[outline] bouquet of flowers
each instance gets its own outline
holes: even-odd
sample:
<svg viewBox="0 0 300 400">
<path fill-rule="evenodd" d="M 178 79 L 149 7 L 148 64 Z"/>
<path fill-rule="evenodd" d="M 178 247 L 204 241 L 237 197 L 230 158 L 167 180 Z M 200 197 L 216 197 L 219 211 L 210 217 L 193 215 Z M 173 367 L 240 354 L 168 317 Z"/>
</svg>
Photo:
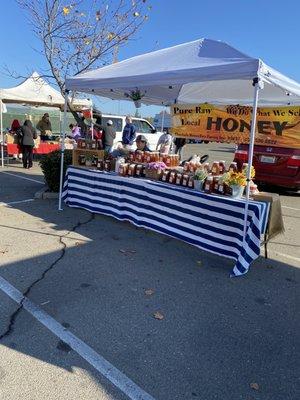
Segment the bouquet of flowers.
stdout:
<svg viewBox="0 0 300 400">
<path fill-rule="evenodd" d="M 252 180 L 255 176 L 255 170 L 253 166 L 251 166 L 251 173 L 250 177 Z M 242 171 L 247 178 L 248 169 L 248 166 L 245 166 Z"/>
<path fill-rule="evenodd" d="M 228 186 L 242 186 L 242 187 L 246 186 L 246 177 L 244 173 L 245 172 L 235 172 L 232 171 L 228 172 L 226 177 L 224 181 Z"/>
<path fill-rule="evenodd" d="M 165 163 L 163 162 L 152 162 L 147 165 L 147 169 L 159 171 L 159 170 L 163 170 L 167 167 Z"/>
</svg>

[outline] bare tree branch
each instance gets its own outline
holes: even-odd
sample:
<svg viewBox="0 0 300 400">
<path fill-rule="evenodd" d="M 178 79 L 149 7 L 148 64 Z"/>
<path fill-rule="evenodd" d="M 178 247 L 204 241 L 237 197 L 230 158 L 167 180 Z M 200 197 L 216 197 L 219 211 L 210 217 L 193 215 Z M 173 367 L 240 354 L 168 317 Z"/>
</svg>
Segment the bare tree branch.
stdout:
<svg viewBox="0 0 300 400">
<path fill-rule="evenodd" d="M 93 67 L 98 67 L 112 62 L 117 50 L 129 41 L 148 18 L 147 14 L 151 7 L 146 0 L 113 0 L 109 1 L 99 0 L 75 0 L 69 3 L 64 0 L 16 0 L 26 13 L 28 20 L 33 31 L 40 41 L 41 48 L 36 50 L 43 54 L 49 66 L 49 71 L 43 76 L 49 79 L 54 79 L 62 94 L 64 93 L 66 77 L 82 73 Z M 10 76 L 17 76 L 14 71 Z"/>
</svg>

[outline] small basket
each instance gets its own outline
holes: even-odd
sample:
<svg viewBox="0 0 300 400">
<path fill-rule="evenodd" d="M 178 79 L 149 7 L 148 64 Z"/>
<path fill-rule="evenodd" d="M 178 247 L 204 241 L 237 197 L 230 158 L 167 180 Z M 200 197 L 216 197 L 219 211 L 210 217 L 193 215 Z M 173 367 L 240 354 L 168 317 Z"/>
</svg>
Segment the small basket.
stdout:
<svg viewBox="0 0 300 400">
<path fill-rule="evenodd" d="M 146 167 L 145 172 L 146 179 L 147 178 L 153 180 L 160 180 L 163 172 L 160 168 L 159 170 L 153 169 L 147 169 Z"/>
</svg>

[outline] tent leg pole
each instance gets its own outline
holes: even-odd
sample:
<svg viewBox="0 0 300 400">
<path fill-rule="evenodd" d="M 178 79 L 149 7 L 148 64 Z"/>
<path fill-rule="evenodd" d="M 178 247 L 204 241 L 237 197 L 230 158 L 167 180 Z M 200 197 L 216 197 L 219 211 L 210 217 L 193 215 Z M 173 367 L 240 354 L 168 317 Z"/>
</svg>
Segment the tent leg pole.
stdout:
<svg viewBox="0 0 300 400">
<path fill-rule="evenodd" d="M 59 110 L 59 133 L 61 137 L 62 134 L 62 114 L 60 108 Z"/>
<path fill-rule="evenodd" d="M 1 141 L 1 167 L 4 168 L 4 143 L 3 126 L 3 103 L 1 99 L 0 102 L 0 123 Z"/>
<path fill-rule="evenodd" d="M 60 180 L 59 195 L 59 199 L 58 210 L 62 212 L 62 195 L 63 183 L 64 175 L 63 177 L 64 165 L 64 161 L 65 141 L 66 132 L 67 118 L 67 107 L 68 95 L 69 91 L 67 90 L 66 89 L 65 94 L 64 112 L 63 123 L 63 127 L 61 135 L 61 155 L 60 176 Z"/>
<path fill-rule="evenodd" d="M 91 135 L 93 141 L 94 138 L 94 130 L 93 115 L 93 105 L 91 105 L 90 116 L 91 114 Z"/>
<path fill-rule="evenodd" d="M 249 149 L 248 158 L 247 183 L 246 190 L 246 196 L 245 211 L 244 218 L 243 237 L 243 241 L 245 245 L 247 227 L 247 222 L 249 203 L 250 184 L 251 178 L 251 169 L 253 161 L 253 154 L 255 138 L 256 123 L 257 113 L 258 99 L 259 91 L 262 87 L 260 85 L 259 78 L 253 79 L 254 91 L 254 98 L 253 102 L 252 115 L 250 135 Z"/>
<path fill-rule="evenodd" d="M 161 125 L 161 130 L 163 133 L 164 126 L 165 114 L 165 110 L 166 106 L 165 108 L 164 106 L 163 111 Z"/>
</svg>

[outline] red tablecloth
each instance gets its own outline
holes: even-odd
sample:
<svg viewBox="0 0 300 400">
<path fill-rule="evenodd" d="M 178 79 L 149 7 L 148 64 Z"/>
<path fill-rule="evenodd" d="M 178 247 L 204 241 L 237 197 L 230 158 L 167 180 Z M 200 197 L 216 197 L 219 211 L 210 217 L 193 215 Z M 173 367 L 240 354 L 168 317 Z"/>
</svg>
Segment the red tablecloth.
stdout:
<svg viewBox="0 0 300 400">
<path fill-rule="evenodd" d="M 40 143 L 39 147 L 38 148 L 34 148 L 33 151 L 34 154 L 47 154 L 60 148 L 59 144 Z M 22 152 L 20 146 L 17 144 L 7 143 L 7 154 L 11 155 L 14 154 L 18 154 Z"/>
</svg>

